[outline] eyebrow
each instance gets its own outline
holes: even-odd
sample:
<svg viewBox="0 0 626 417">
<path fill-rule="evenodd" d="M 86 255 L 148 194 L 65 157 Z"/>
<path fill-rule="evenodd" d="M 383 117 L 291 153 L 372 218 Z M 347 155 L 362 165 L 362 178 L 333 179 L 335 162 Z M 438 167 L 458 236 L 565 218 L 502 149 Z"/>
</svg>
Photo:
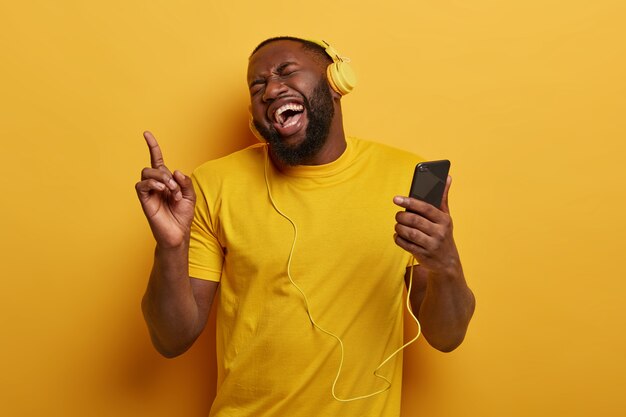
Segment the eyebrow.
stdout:
<svg viewBox="0 0 626 417">
<path fill-rule="evenodd" d="M 284 69 L 291 65 L 295 65 L 296 63 L 297 62 L 288 61 L 283 63 L 282 63 L 276 68 L 276 72 L 280 73 L 280 72 L 284 71 Z"/>
<path fill-rule="evenodd" d="M 277 73 L 281 73 L 283 71 L 288 67 L 291 65 L 296 65 L 297 63 L 293 61 L 287 61 L 278 65 L 276 68 L 273 72 Z M 264 83 L 266 78 L 262 77 L 257 77 L 252 81 L 250 82 L 249 87 L 251 87 L 255 85 Z"/>
</svg>

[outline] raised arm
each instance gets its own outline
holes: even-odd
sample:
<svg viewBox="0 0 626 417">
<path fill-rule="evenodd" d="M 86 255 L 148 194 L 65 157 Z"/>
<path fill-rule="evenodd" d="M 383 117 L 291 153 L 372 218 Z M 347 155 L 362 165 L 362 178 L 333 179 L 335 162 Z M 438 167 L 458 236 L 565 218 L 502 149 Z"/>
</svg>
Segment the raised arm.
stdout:
<svg viewBox="0 0 626 417">
<path fill-rule="evenodd" d="M 396 204 L 408 210 L 396 213 L 396 233 L 394 237 L 396 244 L 414 255 L 420 265 L 413 267 L 414 289 L 411 294 L 411 305 L 418 315 L 424 336 L 431 345 L 437 349 L 446 352 L 452 351 L 462 343 L 475 307 L 475 298 L 465 279 L 458 251 L 453 238 L 453 226 L 448 204 L 448 194 L 452 179 L 448 177 L 441 208 L 439 209 L 429 204 L 412 198 L 398 196 L 393 199 Z"/>
<path fill-rule="evenodd" d="M 155 348 L 165 357 L 174 357 L 186 351 L 194 342 L 205 326 L 218 284 L 214 282 L 191 278 L 188 274 L 188 257 L 190 229 L 194 214 L 195 196 L 191 179 L 179 171 L 172 172 L 165 166 L 161 150 L 154 136 L 149 132 L 145 132 L 144 137 L 150 151 L 151 167 L 142 169 L 141 180 L 135 186 L 139 200 L 156 242 L 154 262 L 145 294 L 142 301 L 142 310 Z"/>
</svg>

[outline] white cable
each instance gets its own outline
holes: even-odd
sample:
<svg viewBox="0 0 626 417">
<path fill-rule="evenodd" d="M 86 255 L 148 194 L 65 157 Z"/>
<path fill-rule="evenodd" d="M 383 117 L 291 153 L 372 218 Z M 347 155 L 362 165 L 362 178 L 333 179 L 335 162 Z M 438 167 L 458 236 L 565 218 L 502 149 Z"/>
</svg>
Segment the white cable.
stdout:
<svg viewBox="0 0 626 417">
<path fill-rule="evenodd" d="M 336 386 L 342 370 L 344 361 L 344 344 L 340 337 L 318 325 L 315 321 L 312 315 L 308 299 L 303 291 L 294 281 L 290 273 L 292 259 L 298 235 L 297 227 L 293 220 L 292 220 L 278 208 L 272 196 L 268 177 L 269 155 L 268 145 L 264 145 L 266 154 L 264 172 L 265 180 L 269 198 L 275 210 L 292 225 L 294 236 L 287 262 L 287 275 L 289 280 L 302 296 L 305 303 L 306 311 L 309 318 L 314 327 L 337 340 L 340 347 L 340 363 L 334 380 L 332 386 L 332 394 L 335 399 L 342 402 L 348 402 L 368 398 L 386 391 L 391 387 L 391 382 L 385 377 L 377 373 L 387 362 L 400 352 L 418 339 L 421 333 L 421 326 L 410 305 L 410 295 L 412 287 L 413 277 L 413 262 L 414 258 L 412 255 L 410 260 L 411 269 L 409 275 L 409 284 L 407 291 L 406 307 L 411 316 L 414 320 L 418 327 L 418 333 L 409 341 L 396 350 L 377 366 L 373 372 L 374 376 L 385 381 L 386 387 L 372 393 L 351 398 L 339 398 L 336 394 Z"/>
</svg>

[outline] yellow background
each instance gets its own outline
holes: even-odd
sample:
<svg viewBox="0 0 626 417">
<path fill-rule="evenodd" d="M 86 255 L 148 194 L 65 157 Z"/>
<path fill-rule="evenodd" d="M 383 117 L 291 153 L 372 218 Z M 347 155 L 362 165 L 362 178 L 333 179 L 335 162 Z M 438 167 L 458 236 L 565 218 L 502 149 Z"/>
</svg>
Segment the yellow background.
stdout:
<svg viewBox="0 0 626 417">
<path fill-rule="evenodd" d="M 10 416 L 207 416 L 214 385 L 214 351 L 207 331 L 189 353 L 172 361 L 160 358 L 151 347 L 139 307 L 151 263 L 153 243 L 133 190 L 141 169 L 150 161 L 140 132 L 150 128 L 160 140 L 168 166 L 189 172 L 203 161 L 229 153 L 255 141 L 247 131 L 247 91 L 244 80 L 248 53 L 262 38 L 286 34 L 326 39 L 352 60 L 361 84 L 344 101 L 345 123 L 349 134 L 377 140 L 418 153 L 430 159 L 449 158 L 453 161 L 451 204 L 466 274 L 479 302 L 466 342 L 451 355 L 432 351 L 422 340 L 407 351 L 403 416 L 621 416 L 626 408 L 625 263 L 626 39 L 624 0 L 428 1 L 319 0 L 302 7 L 300 2 L 177 1 L 64 1 L 3 1 L 0 7 L 0 187 L 0 272 L 0 414 Z"/>
</svg>

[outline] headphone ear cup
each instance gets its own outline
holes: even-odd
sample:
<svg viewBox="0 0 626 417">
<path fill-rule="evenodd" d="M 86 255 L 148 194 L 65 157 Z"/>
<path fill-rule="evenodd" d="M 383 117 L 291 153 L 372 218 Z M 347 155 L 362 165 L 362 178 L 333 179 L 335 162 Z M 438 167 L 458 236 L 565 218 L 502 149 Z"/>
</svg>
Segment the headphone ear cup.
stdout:
<svg viewBox="0 0 626 417">
<path fill-rule="evenodd" d="M 327 76 L 330 84 L 334 91 L 335 91 L 341 95 L 347 94 L 353 90 L 357 83 L 356 75 L 348 63 L 344 61 L 337 61 L 327 66 Z"/>
</svg>

